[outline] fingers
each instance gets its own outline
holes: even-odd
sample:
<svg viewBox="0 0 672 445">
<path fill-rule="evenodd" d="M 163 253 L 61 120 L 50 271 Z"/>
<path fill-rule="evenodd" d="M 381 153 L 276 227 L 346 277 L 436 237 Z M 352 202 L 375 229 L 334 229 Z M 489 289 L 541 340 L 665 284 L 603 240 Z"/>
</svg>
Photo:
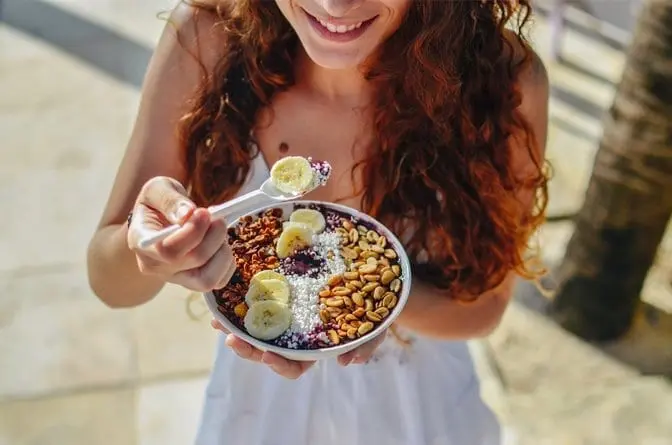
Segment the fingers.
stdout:
<svg viewBox="0 0 672 445">
<path fill-rule="evenodd" d="M 220 280 L 212 289 L 222 289 L 228 285 L 236 271 L 237 267 L 234 260 L 231 259 L 228 270 L 223 272 Z"/>
<path fill-rule="evenodd" d="M 148 181 L 143 187 L 140 194 L 142 198 L 141 203 L 159 212 L 163 215 L 173 224 L 182 224 L 196 208 L 195 204 L 187 197 L 187 192 L 180 182 L 172 178 L 162 176 L 158 176 Z"/>
<path fill-rule="evenodd" d="M 191 267 L 200 267 L 206 264 L 220 249 L 224 247 L 228 248 L 228 231 L 224 221 L 217 219 L 212 219 L 208 218 L 209 222 L 209 226 L 203 237 L 201 242 L 190 251 L 188 252 L 187 257 L 188 263 L 194 265 Z M 208 210 L 202 209 L 205 214 L 209 215 Z M 195 212 L 194 216 L 197 216 Z"/>
<path fill-rule="evenodd" d="M 190 250 L 196 247 L 205 234 L 210 223 L 209 211 L 202 209 L 196 212 L 197 207 L 188 197 L 186 190 L 177 180 L 163 176 L 157 176 L 144 183 L 133 210 L 133 217 L 129 234 L 129 248 L 138 251 L 138 242 L 155 231 L 163 229 L 167 225 L 174 224 L 187 225 L 162 242 L 157 243 L 152 249 L 146 249 L 146 253 L 150 255 L 164 257 L 169 261 L 179 257 Z M 191 218 L 195 212 L 199 214 L 196 218 Z"/>
<path fill-rule="evenodd" d="M 271 352 L 263 352 L 241 339 L 229 333 L 224 343 L 229 347 L 240 357 L 244 359 L 266 364 L 275 372 L 283 377 L 291 379 L 297 379 L 314 365 L 314 361 L 307 362 L 291 361 Z M 214 328 L 227 333 L 229 332 L 218 321 L 214 320 L 210 323 Z"/>
<path fill-rule="evenodd" d="M 253 361 L 257 362 L 261 362 L 263 353 L 258 349 L 234 335 L 229 334 L 225 340 L 225 344 L 231 348 L 238 356 L 244 359 Z"/>
<path fill-rule="evenodd" d="M 228 244 L 220 245 L 220 247 L 208 262 L 200 268 L 199 268 L 197 273 L 199 281 L 209 290 L 214 289 L 221 281 L 230 279 L 231 265 L 234 263 L 233 256 Z"/>
<path fill-rule="evenodd" d="M 162 241 L 154 245 L 156 252 L 165 260 L 169 262 L 182 258 L 195 249 L 203 242 L 211 226 L 211 218 L 209 213 L 206 209 L 200 208 L 195 210 L 191 216 L 178 231 L 172 234 Z M 210 255 L 200 264 L 196 264 L 192 267 L 198 267 L 207 261 L 211 255 Z M 214 246 L 215 250 L 221 243 Z"/>
<path fill-rule="evenodd" d="M 304 362 L 288 360 L 272 352 L 263 352 L 254 347 L 241 339 L 233 335 L 229 335 L 226 340 L 226 344 L 241 358 L 258 362 L 268 365 L 272 370 L 283 377 L 291 379 L 297 379 L 313 366 L 315 362 Z M 339 364 L 346 366 L 349 364 L 362 364 L 369 361 L 375 351 L 385 339 L 385 333 L 381 333 L 377 337 L 356 349 L 338 357 Z M 218 322 L 213 320 L 212 326 L 224 332 L 229 332 Z"/>
<path fill-rule="evenodd" d="M 235 271 L 235 263 L 227 240 L 228 234 L 226 225 L 222 220 L 213 218 L 207 209 L 197 207 L 187 196 L 186 189 L 176 180 L 168 177 L 160 176 L 151 179 L 144 185 L 136 203 L 127 240 L 129 248 L 135 252 L 140 270 L 144 273 L 161 276 L 167 281 L 175 283 L 196 291 L 210 291 L 218 286 L 223 287 L 228 282 Z M 140 248 L 139 241 L 171 224 L 181 225 L 175 232 L 148 248 Z"/>
<path fill-rule="evenodd" d="M 272 352 L 263 352 L 261 358 L 261 362 L 268 365 L 273 371 L 282 376 L 289 379 L 297 379 L 307 371 L 316 362 L 301 362 L 288 360 Z"/>
<path fill-rule="evenodd" d="M 384 340 L 386 334 L 383 332 L 373 339 L 353 350 L 339 356 L 338 361 L 340 365 L 345 366 L 352 364 L 362 364 L 368 362 L 371 358 L 376 350 Z"/>
<path fill-rule="evenodd" d="M 223 282 L 228 283 L 234 272 L 234 263 L 231 251 L 228 244 L 221 245 L 216 252 L 203 266 L 176 273 L 170 280 L 175 283 L 180 284 L 190 289 L 203 292 L 207 292 L 216 288 Z"/>
<path fill-rule="evenodd" d="M 172 282 L 177 282 L 173 279 L 167 279 L 177 272 L 192 269 L 201 265 L 188 262 L 186 255 L 201 244 L 208 230 L 210 223 L 210 216 L 208 211 L 204 209 L 197 209 L 188 222 L 175 233 L 151 246 L 146 248 L 139 247 L 140 241 L 157 225 L 147 221 L 148 216 L 155 217 L 157 213 L 141 205 L 136 207 L 139 211 L 134 217 L 127 235 L 128 248 L 135 252 L 140 271 L 146 274 L 159 275 Z M 159 222 L 159 228 L 163 224 Z"/>
<path fill-rule="evenodd" d="M 218 330 L 222 331 L 223 333 L 230 334 L 230 331 L 223 326 L 220 322 L 215 319 L 212 319 L 211 322 L 211 327 Z"/>
<path fill-rule="evenodd" d="M 356 350 L 353 350 L 339 356 L 337 360 L 340 365 L 343 366 L 347 366 L 352 363 L 353 360 L 356 354 Z"/>
</svg>

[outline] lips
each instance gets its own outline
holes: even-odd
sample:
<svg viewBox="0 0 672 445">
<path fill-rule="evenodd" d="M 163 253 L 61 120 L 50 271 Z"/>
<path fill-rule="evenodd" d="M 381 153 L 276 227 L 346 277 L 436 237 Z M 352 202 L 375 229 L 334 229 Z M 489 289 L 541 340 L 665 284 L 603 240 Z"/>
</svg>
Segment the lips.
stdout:
<svg viewBox="0 0 672 445">
<path fill-rule="evenodd" d="M 354 24 L 348 25 L 342 25 L 344 24 L 337 25 L 322 20 L 318 18 L 315 18 L 320 24 L 326 28 L 331 32 L 336 33 L 345 33 L 361 27 L 364 22 L 359 22 Z"/>
<path fill-rule="evenodd" d="M 377 18 L 377 16 L 373 17 L 373 18 L 357 22 L 347 23 L 333 23 L 333 22 L 321 19 L 311 14 L 304 10 L 305 13 L 316 22 L 318 23 L 327 30 L 332 33 L 339 34 L 344 34 L 349 33 L 353 31 L 371 23 Z"/>
</svg>

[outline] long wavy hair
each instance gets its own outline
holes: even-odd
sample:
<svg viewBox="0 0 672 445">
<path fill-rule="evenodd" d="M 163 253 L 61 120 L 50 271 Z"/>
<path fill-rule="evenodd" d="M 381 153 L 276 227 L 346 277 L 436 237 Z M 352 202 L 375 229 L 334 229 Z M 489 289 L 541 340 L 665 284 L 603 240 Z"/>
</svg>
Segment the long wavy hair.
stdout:
<svg viewBox="0 0 672 445">
<path fill-rule="evenodd" d="M 533 57 L 522 32 L 532 10 L 527 0 L 492 0 L 454 1 L 414 0 L 400 28 L 382 46 L 379 57 L 365 74 L 379 94 L 372 105 L 375 141 L 371 156 L 355 165 L 352 173 L 361 168 L 363 183 L 360 192 L 362 209 L 381 221 L 404 240 L 417 277 L 447 291 L 453 298 L 470 300 L 501 283 L 511 269 L 526 278 L 537 278 L 529 262 L 528 240 L 543 221 L 547 198 L 547 175 L 530 126 L 516 109 L 522 103 L 517 76 Z M 192 198 L 204 206 L 229 199 L 242 187 L 257 151 L 248 141 L 260 110 L 270 105 L 275 95 L 294 85 L 294 60 L 301 42 L 273 0 L 238 0 L 215 7 L 184 0 L 199 8 L 197 14 L 213 14 L 227 36 L 226 52 L 205 77 L 194 99 L 193 108 L 181 121 L 180 135 Z M 522 179 L 512 169 L 511 137 L 522 137 L 538 171 Z M 523 207 L 515 195 L 522 187 L 534 190 L 535 202 L 531 209 Z M 513 38 L 505 30 L 513 22 Z"/>
</svg>

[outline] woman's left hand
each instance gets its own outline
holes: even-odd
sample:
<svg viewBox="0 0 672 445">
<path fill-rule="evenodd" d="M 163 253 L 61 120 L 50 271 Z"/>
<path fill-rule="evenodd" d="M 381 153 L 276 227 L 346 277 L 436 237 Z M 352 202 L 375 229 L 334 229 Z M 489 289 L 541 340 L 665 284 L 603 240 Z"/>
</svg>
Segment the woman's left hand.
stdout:
<svg viewBox="0 0 672 445">
<path fill-rule="evenodd" d="M 315 364 L 314 360 L 309 362 L 288 360 L 274 353 L 261 351 L 238 337 L 232 334 L 222 325 L 217 320 L 211 320 L 212 327 L 228 334 L 225 342 L 239 357 L 256 362 L 265 364 L 278 374 L 289 379 L 297 379 Z M 350 364 L 362 364 L 368 362 L 377 348 L 385 338 L 386 332 L 382 332 L 370 341 L 338 357 L 338 361 L 342 366 L 346 366 Z"/>
</svg>

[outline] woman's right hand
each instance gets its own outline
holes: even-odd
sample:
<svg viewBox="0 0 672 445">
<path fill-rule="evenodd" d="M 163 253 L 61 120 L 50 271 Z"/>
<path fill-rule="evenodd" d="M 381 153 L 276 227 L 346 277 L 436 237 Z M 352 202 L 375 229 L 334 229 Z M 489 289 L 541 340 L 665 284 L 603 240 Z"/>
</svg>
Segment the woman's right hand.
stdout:
<svg viewBox="0 0 672 445">
<path fill-rule="evenodd" d="M 128 246 L 135 253 L 140 271 L 145 274 L 159 277 L 166 282 L 174 283 L 195 291 L 206 292 L 226 286 L 235 271 L 235 262 L 228 241 L 227 227 L 223 220 L 212 217 L 206 208 L 199 208 L 188 198 L 186 190 L 177 180 L 167 177 L 156 177 L 151 179 L 143 186 L 135 204 L 127 238 Z M 181 228 L 166 238 L 145 249 L 139 248 L 139 241 L 148 235 L 173 224 L 180 224 Z"/>
</svg>

